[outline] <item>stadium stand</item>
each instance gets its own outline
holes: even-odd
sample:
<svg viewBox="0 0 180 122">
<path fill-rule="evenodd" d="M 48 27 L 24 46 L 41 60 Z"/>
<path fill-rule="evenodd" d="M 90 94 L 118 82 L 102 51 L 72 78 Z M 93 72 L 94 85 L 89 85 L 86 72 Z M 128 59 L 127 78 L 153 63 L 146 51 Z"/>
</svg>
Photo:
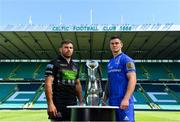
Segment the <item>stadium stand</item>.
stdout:
<svg viewBox="0 0 180 122">
<path fill-rule="evenodd" d="M 33 108 L 47 108 L 46 97 L 45 99 L 44 85 L 42 84 L 36 92 L 36 94 L 33 100 L 32 99 L 32 103 L 31 101 L 28 107 Z"/>
<path fill-rule="evenodd" d="M 149 73 L 148 72 L 144 67 L 142 63 L 136 63 L 136 67 L 137 79 L 146 80 L 150 79 L 149 78 Z"/>
<path fill-rule="evenodd" d="M 158 80 L 167 79 L 171 79 L 168 75 L 168 74 L 162 65 L 158 63 L 144 63 L 143 65 L 146 70 L 147 70 L 149 75 L 150 75 L 150 79 L 153 80 Z"/>
<path fill-rule="evenodd" d="M 100 67 L 102 75 L 102 79 L 105 80 L 107 80 L 107 76 L 108 78 L 107 73 L 107 65 L 106 67 L 107 63 L 102 63 L 104 62 L 100 63 Z"/>
<path fill-rule="evenodd" d="M 44 77 L 44 71 L 47 63 L 36 63 L 32 62 L 28 63 L 29 62 L 17 63 L 9 63 L 1 62 L 0 65 L 0 78 L 7 79 L 19 78 L 21 79 L 30 80 L 43 79 Z M 179 72 L 177 67 L 179 67 L 180 69 L 180 64 L 174 63 L 176 64 L 168 63 L 163 64 L 155 63 L 136 63 L 137 77 L 140 80 L 150 80 L 154 81 L 161 80 L 170 80 L 179 79 L 180 77 L 180 72 Z M 85 63 L 78 63 L 78 64 L 80 68 L 80 77 L 83 81 L 84 80 L 86 79 L 85 68 Z M 102 76 L 103 80 L 107 80 L 107 71 L 106 67 L 107 63 L 100 63 L 100 67 L 102 74 Z"/>
<path fill-rule="evenodd" d="M 0 99 L 1 103 L 2 103 L 7 100 L 8 96 L 9 97 L 14 93 L 16 85 L 14 84 L 0 84 Z"/>
<path fill-rule="evenodd" d="M 0 109 L 17 109 L 17 108 L 21 109 L 26 108 L 43 109 L 47 108 L 44 90 L 44 73 L 47 63 L 45 62 L 37 63 L 39 62 L 21 62 L 23 63 L 15 62 L 8 63 L 4 62 L 0 62 L 0 76 L 1 80 L 0 85 Z M 168 110 L 180 110 L 180 88 L 179 81 L 180 75 L 178 71 L 180 67 L 180 63 L 162 63 L 164 64 L 156 63 L 136 63 L 137 76 L 138 80 L 133 96 L 134 96 L 135 105 L 135 109 L 143 109 L 151 110 L 149 109 Z M 86 81 L 85 83 L 86 78 L 85 69 L 85 62 L 77 63 L 80 68 L 80 77 L 82 84 L 83 92 L 83 96 L 85 92 Z M 100 67 L 102 74 L 102 87 L 104 91 L 104 89 L 107 78 L 106 62 L 101 62 Z"/>
<path fill-rule="evenodd" d="M 174 79 L 180 79 L 180 74 L 179 70 L 180 66 L 180 63 L 167 63 L 166 66 L 169 70 L 169 72 L 172 76 Z"/>
<path fill-rule="evenodd" d="M 80 69 L 79 68 L 80 71 L 80 75 L 79 73 L 80 77 L 79 75 L 80 79 L 81 80 L 85 80 L 86 79 L 85 68 L 85 63 L 83 63 L 80 62 L 76 64 L 78 65 Z"/>
<path fill-rule="evenodd" d="M 17 65 L 18 64 L 13 62 L 11 63 L 10 63 L 6 62 L 8 63 L 4 62 L 2 63 L 0 63 L 0 77 L 3 78 L 9 78 L 14 76 L 13 72 L 14 74 L 13 70 L 13 68 L 14 70 Z"/>
<path fill-rule="evenodd" d="M 149 100 L 144 93 L 142 88 L 141 88 L 140 84 L 137 84 L 133 95 L 134 95 L 135 109 L 151 109 L 150 105 L 150 101 Z"/>
<path fill-rule="evenodd" d="M 179 109 L 180 107 L 179 98 L 174 96 L 172 93 L 172 91 L 168 90 L 168 86 L 167 88 L 164 84 L 141 84 L 141 85 L 144 89 L 149 97 L 155 105 L 158 105 L 160 109 Z"/>
<path fill-rule="evenodd" d="M 17 84 L 12 86 L 12 84 L 0 84 L 4 86 L 5 86 L 11 90 L 8 91 L 14 91 L 7 94 L 8 97 L 9 95 L 9 97 L 1 101 L 0 108 L 23 108 L 26 103 L 32 101 L 35 96 L 36 92 L 37 88 L 38 90 L 39 84 L 33 84 L 29 83 L 28 85 L 28 83 L 24 84 L 20 83 L 22 84 Z M 13 87 L 14 86 L 16 87 Z"/>
</svg>

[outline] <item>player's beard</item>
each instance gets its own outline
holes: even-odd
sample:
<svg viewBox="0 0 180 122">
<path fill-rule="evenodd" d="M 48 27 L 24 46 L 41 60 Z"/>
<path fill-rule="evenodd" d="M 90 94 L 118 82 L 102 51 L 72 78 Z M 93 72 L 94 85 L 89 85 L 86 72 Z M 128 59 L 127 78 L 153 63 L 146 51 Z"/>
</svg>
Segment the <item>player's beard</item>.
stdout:
<svg viewBox="0 0 180 122">
<path fill-rule="evenodd" d="M 72 54 L 68 54 L 69 53 L 71 52 L 67 52 L 67 54 L 66 53 L 61 54 L 63 55 L 63 57 L 67 58 L 71 58 Z"/>
<path fill-rule="evenodd" d="M 71 56 L 68 56 L 62 55 L 66 58 L 71 58 Z"/>
</svg>

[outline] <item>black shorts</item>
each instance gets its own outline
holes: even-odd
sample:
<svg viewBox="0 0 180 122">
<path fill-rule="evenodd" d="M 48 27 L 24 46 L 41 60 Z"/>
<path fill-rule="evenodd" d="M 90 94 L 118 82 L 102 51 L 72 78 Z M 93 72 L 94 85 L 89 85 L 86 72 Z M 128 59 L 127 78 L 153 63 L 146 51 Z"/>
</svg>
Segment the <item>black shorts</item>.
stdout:
<svg viewBox="0 0 180 122">
<path fill-rule="evenodd" d="M 68 109 L 67 106 L 69 105 L 60 104 L 56 104 L 58 105 L 55 105 L 57 109 L 57 111 L 61 113 L 62 117 L 52 118 L 49 117 L 49 119 L 53 120 L 54 121 L 70 121 L 71 119 L 71 109 Z M 72 105 L 78 105 L 76 104 L 69 104 Z"/>
</svg>

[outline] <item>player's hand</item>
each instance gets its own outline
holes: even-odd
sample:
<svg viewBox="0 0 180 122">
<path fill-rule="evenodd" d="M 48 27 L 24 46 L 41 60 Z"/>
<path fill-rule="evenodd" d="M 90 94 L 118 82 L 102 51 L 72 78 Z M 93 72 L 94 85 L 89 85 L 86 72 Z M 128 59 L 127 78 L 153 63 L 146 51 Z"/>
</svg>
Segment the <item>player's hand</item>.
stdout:
<svg viewBox="0 0 180 122">
<path fill-rule="evenodd" d="M 48 111 L 47 111 L 50 118 L 55 118 L 59 116 L 59 113 L 57 113 L 57 110 L 54 104 L 50 104 L 48 107 Z"/>
<path fill-rule="evenodd" d="M 80 102 L 79 104 L 80 106 L 84 106 L 84 102 Z"/>
<path fill-rule="evenodd" d="M 104 101 L 102 101 L 102 106 L 106 106 L 106 102 Z"/>
<path fill-rule="evenodd" d="M 120 107 L 120 109 L 127 109 L 129 106 L 129 99 L 124 98 L 121 102 Z"/>
</svg>

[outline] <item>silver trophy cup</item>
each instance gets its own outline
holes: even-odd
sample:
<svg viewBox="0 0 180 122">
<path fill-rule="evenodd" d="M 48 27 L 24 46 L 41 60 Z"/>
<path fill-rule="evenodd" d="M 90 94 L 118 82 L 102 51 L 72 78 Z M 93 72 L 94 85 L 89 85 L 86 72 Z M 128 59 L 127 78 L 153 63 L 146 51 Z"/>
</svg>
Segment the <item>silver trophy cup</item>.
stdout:
<svg viewBox="0 0 180 122">
<path fill-rule="evenodd" d="M 86 104 L 89 105 L 94 106 L 98 106 L 100 102 L 100 95 L 99 97 L 100 92 L 102 92 L 101 84 L 97 83 L 101 81 L 100 80 L 98 81 L 96 77 L 97 72 L 98 73 L 97 69 L 98 71 L 98 66 L 99 66 L 98 62 L 93 60 L 88 61 L 86 62 L 88 74 L 88 82 L 86 88 Z"/>
</svg>

